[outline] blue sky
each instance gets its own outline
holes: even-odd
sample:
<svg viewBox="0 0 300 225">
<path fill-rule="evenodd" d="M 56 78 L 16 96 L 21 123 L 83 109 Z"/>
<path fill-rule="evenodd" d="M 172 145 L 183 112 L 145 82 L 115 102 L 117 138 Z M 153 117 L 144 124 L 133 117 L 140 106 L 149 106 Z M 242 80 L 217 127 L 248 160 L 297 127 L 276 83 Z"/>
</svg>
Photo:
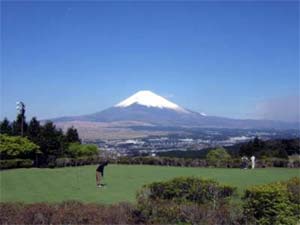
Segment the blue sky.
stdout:
<svg viewBox="0 0 300 225">
<path fill-rule="evenodd" d="M 1 118 L 5 116 L 11 119 L 15 118 L 15 102 L 22 99 L 27 106 L 27 117 L 36 116 L 41 119 L 69 115 L 78 115 L 96 112 L 111 106 L 139 90 L 151 90 L 186 108 L 214 115 L 236 118 L 265 118 L 285 120 L 295 120 L 295 115 L 299 115 L 299 107 L 292 107 L 296 112 L 292 116 L 282 113 L 278 118 L 268 114 L 273 109 L 261 110 L 275 104 L 277 110 L 282 110 L 281 103 L 287 104 L 291 98 L 291 105 L 300 105 L 292 99 L 299 99 L 299 12 L 299 2 L 293 2 L 173 2 L 169 1 L 163 2 L 156 1 L 148 2 L 29 2 L 1 2 Z"/>
</svg>

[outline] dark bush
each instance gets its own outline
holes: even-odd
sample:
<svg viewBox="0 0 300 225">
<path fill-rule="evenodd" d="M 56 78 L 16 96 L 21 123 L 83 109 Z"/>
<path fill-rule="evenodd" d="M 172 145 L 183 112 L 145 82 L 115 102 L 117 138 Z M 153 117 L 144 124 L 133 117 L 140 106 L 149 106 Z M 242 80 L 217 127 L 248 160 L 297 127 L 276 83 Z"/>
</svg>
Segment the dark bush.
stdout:
<svg viewBox="0 0 300 225">
<path fill-rule="evenodd" d="M 28 159 L 23 159 L 25 160 L 20 160 L 18 166 L 20 168 L 29 168 L 33 166 L 33 161 Z"/>
<path fill-rule="evenodd" d="M 296 159 L 298 160 L 294 160 L 292 163 L 292 167 L 295 168 L 300 168 L 300 159 Z"/>
<path fill-rule="evenodd" d="M 57 168 L 58 167 L 63 167 L 71 165 L 71 159 L 69 158 L 57 158 L 55 162 Z"/>
<path fill-rule="evenodd" d="M 0 160 L 0 167 L 1 171 L 3 169 L 22 168 L 28 168 L 33 166 L 33 161 L 29 159 L 13 159 L 9 160 Z"/>
<path fill-rule="evenodd" d="M 106 224 L 128 224 L 132 223 L 133 219 L 132 215 L 133 207 L 132 205 L 124 203 L 116 205 L 107 206 L 96 204 L 85 204 L 74 201 L 71 201 L 58 204 L 37 203 L 33 204 L 5 203 L 0 203 L 0 224 L 26 224 L 30 225 L 39 224 Z"/>
<path fill-rule="evenodd" d="M 0 168 L 3 169 L 18 168 L 18 163 L 19 159 L 14 159 L 12 160 L 0 160 Z"/>
<path fill-rule="evenodd" d="M 226 163 L 227 168 L 240 168 L 241 166 L 241 159 L 237 158 L 236 159 L 232 159 L 227 161 L 227 165 Z"/>
<path fill-rule="evenodd" d="M 276 167 L 288 167 L 288 165 L 289 161 L 287 159 L 283 159 L 275 158 L 277 159 L 273 159 L 273 166 Z"/>
<path fill-rule="evenodd" d="M 175 178 L 169 181 L 163 182 L 155 182 L 149 185 L 145 185 L 142 189 L 137 195 L 138 199 L 141 198 L 147 198 L 151 200 L 155 200 L 159 199 L 166 200 L 174 200 L 177 202 L 183 202 L 187 201 L 196 203 L 201 204 L 209 202 L 213 202 L 215 203 L 221 200 L 224 200 L 229 197 L 233 195 L 236 189 L 230 186 L 222 185 L 215 181 L 211 180 L 192 177 L 178 177 L 180 178 Z"/>
</svg>

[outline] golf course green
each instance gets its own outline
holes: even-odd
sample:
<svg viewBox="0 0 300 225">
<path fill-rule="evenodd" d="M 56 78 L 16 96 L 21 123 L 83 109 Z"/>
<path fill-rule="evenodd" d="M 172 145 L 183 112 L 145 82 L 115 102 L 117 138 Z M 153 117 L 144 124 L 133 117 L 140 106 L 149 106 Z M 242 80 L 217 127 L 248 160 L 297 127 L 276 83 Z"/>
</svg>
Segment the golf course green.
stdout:
<svg viewBox="0 0 300 225">
<path fill-rule="evenodd" d="M 278 181 L 286 180 L 294 176 L 300 177 L 299 169 L 277 168 L 270 168 L 250 170 L 218 168 L 193 168 L 171 167 L 140 165 L 110 165 L 105 168 L 105 176 L 103 182 L 106 184 L 104 188 L 97 188 L 95 182 L 95 173 L 96 165 L 92 166 L 70 167 L 65 168 L 45 169 L 32 168 L 28 169 L 17 169 L 2 171 L 0 173 L 0 192 L 0 202 L 23 202 L 27 203 L 40 202 L 60 202 L 68 200 L 76 200 L 84 202 L 93 202 L 109 204 L 127 201 L 134 202 L 136 192 L 144 185 L 156 181 L 161 181 L 173 178 L 179 176 L 194 176 L 214 179 L 224 184 L 228 184 L 238 188 L 238 193 L 241 195 L 244 189 L 252 185 L 268 183 Z"/>
</svg>

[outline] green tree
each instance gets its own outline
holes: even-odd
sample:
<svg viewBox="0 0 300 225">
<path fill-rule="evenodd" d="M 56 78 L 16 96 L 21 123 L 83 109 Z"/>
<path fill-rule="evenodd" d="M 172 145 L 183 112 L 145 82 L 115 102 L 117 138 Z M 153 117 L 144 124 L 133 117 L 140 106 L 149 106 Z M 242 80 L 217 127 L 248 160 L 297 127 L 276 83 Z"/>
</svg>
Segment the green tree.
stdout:
<svg viewBox="0 0 300 225">
<path fill-rule="evenodd" d="M 41 126 L 39 121 L 34 117 L 33 117 L 29 123 L 27 131 L 27 135 L 29 139 L 33 141 L 34 143 L 39 144 L 40 144 L 41 130 Z"/>
<path fill-rule="evenodd" d="M 81 144 L 77 142 L 78 143 L 71 143 L 68 148 L 67 153 L 69 156 L 77 158 L 75 157 L 88 156 L 96 155 L 100 152 L 99 151 L 96 145 L 88 144 Z"/>
<path fill-rule="evenodd" d="M 209 163 L 220 167 L 221 163 L 226 162 L 231 159 L 231 157 L 229 153 L 223 148 L 219 148 L 212 150 L 207 153 L 206 158 Z"/>
<path fill-rule="evenodd" d="M 25 134 L 27 130 L 27 128 L 28 124 L 27 126 L 25 115 L 21 114 L 18 114 L 16 119 L 13 123 L 12 128 L 13 129 L 12 134 L 16 136 L 21 136 L 22 132 L 22 126 L 23 128 L 23 134 Z"/>
<path fill-rule="evenodd" d="M 54 159 L 63 155 L 65 146 L 64 145 L 64 136 L 62 130 L 58 129 L 57 130 L 55 126 L 51 121 L 47 121 L 43 127 L 42 126 L 40 137 L 40 148 L 43 154 L 42 161 L 42 163 L 47 163 L 51 160 L 50 157 L 54 158 Z"/>
<path fill-rule="evenodd" d="M 81 143 L 81 139 L 80 141 L 79 136 L 77 131 L 78 130 L 73 127 L 73 126 L 69 128 L 68 128 L 65 136 L 66 136 L 65 138 L 67 143 L 74 143 L 76 142 Z"/>
<path fill-rule="evenodd" d="M 256 137 L 254 140 L 250 141 L 247 143 L 242 144 L 240 147 L 239 153 L 241 156 L 245 155 L 249 157 L 253 155 L 259 158 L 266 157 L 277 157 L 287 159 L 288 155 L 297 154 L 299 153 L 300 147 L 300 140 L 299 138 L 291 139 L 283 139 L 271 140 L 263 141 Z"/>
<path fill-rule="evenodd" d="M 0 133 L 3 134 L 11 135 L 12 133 L 12 127 L 8 119 L 6 118 L 4 118 L 4 120 L 0 122 Z"/>
<path fill-rule="evenodd" d="M 288 155 L 285 149 L 284 148 L 280 148 L 278 151 L 277 157 L 281 158 L 288 159 Z"/>
<path fill-rule="evenodd" d="M 1 159 L 25 158 L 33 158 L 34 155 L 39 152 L 39 146 L 30 141 L 26 138 L 18 136 L 11 136 L 0 134 L 0 149 Z"/>
</svg>

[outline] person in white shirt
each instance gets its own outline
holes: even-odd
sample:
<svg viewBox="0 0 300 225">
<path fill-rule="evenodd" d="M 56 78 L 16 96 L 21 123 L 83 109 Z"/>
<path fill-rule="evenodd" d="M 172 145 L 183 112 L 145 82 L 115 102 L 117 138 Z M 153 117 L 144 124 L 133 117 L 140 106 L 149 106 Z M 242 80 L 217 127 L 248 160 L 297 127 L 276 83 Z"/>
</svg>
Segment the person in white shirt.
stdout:
<svg viewBox="0 0 300 225">
<path fill-rule="evenodd" d="M 251 156 L 251 164 L 253 170 L 255 167 L 255 156 Z"/>
</svg>

